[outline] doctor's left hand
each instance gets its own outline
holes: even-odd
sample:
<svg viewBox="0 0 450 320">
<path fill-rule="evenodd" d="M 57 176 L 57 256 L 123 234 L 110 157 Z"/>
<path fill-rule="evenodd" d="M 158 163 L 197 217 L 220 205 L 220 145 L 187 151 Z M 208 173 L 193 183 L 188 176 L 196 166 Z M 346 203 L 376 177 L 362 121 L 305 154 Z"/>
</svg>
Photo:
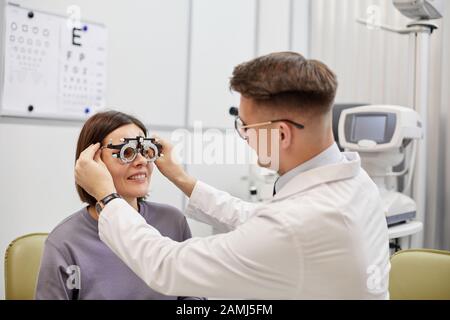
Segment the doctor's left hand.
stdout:
<svg viewBox="0 0 450 320">
<path fill-rule="evenodd" d="M 75 165 L 75 177 L 76 183 L 80 186 L 96 199 L 100 200 L 112 193 L 116 192 L 112 177 L 106 166 L 101 159 L 100 155 L 101 153 L 100 144 L 98 143 L 90 146 L 81 153 Z"/>
</svg>

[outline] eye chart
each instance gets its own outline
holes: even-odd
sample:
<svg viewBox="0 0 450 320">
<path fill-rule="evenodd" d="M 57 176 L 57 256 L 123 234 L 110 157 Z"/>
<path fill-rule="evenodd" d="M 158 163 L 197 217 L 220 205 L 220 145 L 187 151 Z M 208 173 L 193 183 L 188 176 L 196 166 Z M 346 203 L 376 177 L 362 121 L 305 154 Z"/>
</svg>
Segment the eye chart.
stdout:
<svg viewBox="0 0 450 320">
<path fill-rule="evenodd" d="M 105 105 L 106 83 L 106 58 L 107 32 L 106 27 L 100 24 L 81 22 L 76 24 L 70 23 L 69 18 L 24 8 L 9 3 L 5 8 L 5 16 L 3 28 L 3 59 L 2 92 L 0 108 L 1 115 L 46 118 L 69 119 L 85 119 Z"/>
</svg>

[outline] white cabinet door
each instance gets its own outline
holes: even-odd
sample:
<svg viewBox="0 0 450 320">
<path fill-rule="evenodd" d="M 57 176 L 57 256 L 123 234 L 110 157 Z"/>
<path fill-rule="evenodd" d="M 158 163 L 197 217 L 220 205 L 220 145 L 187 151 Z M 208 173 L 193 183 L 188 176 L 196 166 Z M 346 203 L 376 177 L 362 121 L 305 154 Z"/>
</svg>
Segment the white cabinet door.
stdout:
<svg viewBox="0 0 450 320">
<path fill-rule="evenodd" d="M 232 127 L 232 120 L 228 115 L 228 110 L 230 106 L 239 102 L 238 95 L 231 95 L 229 88 L 229 81 L 234 67 L 238 64 L 254 57 L 255 51 L 255 24 L 256 8 L 254 0 L 193 0 L 192 18 L 191 60 L 190 75 L 189 106 L 190 110 L 189 121 L 190 126 L 196 121 L 202 121 L 204 127 Z"/>
<path fill-rule="evenodd" d="M 133 1 L 127 2 L 117 1 L 105 1 L 105 7 L 110 8 L 113 16 L 108 15 L 106 23 L 109 27 L 110 45 L 108 101 L 111 106 L 136 115 L 147 124 L 153 125 L 176 126 L 183 126 L 185 122 L 188 42 L 189 28 L 189 1 L 183 0 L 154 0 L 150 1 Z M 120 23 L 117 17 L 125 22 Z"/>
<path fill-rule="evenodd" d="M 309 50 L 310 26 L 310 0 L 292 0 L 293 2 L 291 16 L 292 14 L 292 33 L 291 48 L 292 50 L 300 53 L 306 57 L 310 57 Z"/>
<path fill-rule="evenodd" d="M 292 0 L 260 0 L 259 5 L 258 53 L 258 55 L 264 55 L 272 52 L 285 51 L 290 50 L 291 34 L 291 13 Z"/>
</svg>

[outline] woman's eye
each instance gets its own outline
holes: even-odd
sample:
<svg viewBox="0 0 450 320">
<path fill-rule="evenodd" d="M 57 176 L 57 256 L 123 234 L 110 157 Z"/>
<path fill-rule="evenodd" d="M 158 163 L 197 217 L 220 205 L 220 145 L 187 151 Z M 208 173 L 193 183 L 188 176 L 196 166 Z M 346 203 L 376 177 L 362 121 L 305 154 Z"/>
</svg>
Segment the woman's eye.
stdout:
<svg viewBox="0 0 450 320">
<path fill-rule="evenodd" d="M 124 157 L 128 159 L 133 157 L 135 153 L 135 149 L 134 149 L 130 147 L 129 147 L 125 149 L 123 153 Z"/>
<path fill-rule="evenodd" d="M 143 153 L 144 157 L 149 158 L 153 158 L 155 156 L 154 151 L 154 150 L 150 148 L 143 151 Z"/>
</svg>

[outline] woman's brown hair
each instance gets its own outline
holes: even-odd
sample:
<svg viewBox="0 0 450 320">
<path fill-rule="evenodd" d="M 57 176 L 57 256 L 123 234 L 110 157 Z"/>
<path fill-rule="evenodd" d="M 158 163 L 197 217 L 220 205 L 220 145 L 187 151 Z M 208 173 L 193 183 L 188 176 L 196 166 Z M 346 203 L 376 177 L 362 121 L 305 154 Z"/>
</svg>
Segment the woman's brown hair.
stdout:
<svg viewBox="0 0 450 320">
<path fill-rule="evenodd" d="M 82 151 L 83 151 L 92 144 L 98 143 L 102 143 L 105 138 L 113 131 L 125 125 L 134 124 L 137 126 L 147 135 L 147 130 L 144 124 L 136 118 L 130 115 L 117 111 L 107 111 L 98 113 L 89 118 L 84 125 L 81 131 L 78 139 L 75 160 L 77 161 Z M 85 202 L 92 206 L 98 201 L 77 184 L 76 185 L 77 192 L 82 202 Z M 137 200 L 143 200 L 141 198 Z"/>
</svg>

